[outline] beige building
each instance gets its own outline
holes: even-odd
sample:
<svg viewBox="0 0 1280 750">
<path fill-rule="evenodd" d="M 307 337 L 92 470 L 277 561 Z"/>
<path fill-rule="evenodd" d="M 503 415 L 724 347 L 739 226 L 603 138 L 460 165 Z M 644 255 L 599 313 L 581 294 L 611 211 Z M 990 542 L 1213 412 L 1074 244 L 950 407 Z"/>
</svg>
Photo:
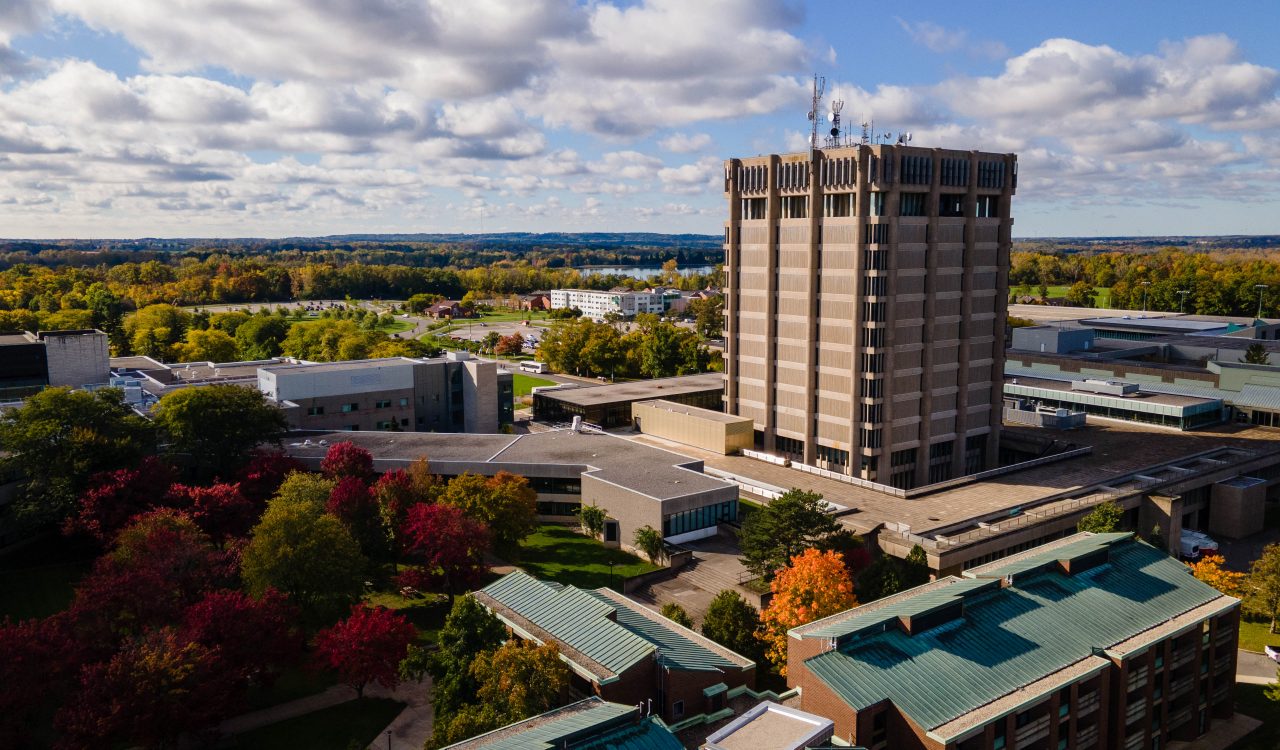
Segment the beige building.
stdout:
<svg viewBox="0 0 1280 750">
<path fill-rule="evenodd" d="M 758 447 L 810 465 L 886 485 L 909 488 L 942 481 L 994 466 L 998 456 L 1011 203 L 1016 184 L 1015 155 L 867 144 L 849 147 L 730 160 L 725 163 L 725 192 L 730 207 L 725 240 L 726 411 L 754 419 Z"/>
<path fill-rule="evenodd" d="M 639 432 L 708 451 L 726 455 L 752 448 L 754 425 L 751 419 L 732 415 L 661 399 L 632 403 L 632 420 L 634 428 Z"/>
</svg>

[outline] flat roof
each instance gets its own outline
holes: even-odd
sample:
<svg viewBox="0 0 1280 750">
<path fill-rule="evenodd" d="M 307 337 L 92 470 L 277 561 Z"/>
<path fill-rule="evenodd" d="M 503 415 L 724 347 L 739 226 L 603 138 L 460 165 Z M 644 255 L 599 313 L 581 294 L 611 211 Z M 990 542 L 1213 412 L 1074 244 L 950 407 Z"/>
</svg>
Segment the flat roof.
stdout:
<svg viewBox="0 0 1280 750">
<path fill-rule="evenodd" d="M 309 373 L 345 371 L 363 369 L 382 366 L 411 364 L 426 360 L 417 360 L 405 357 L 391 357 L 385 358 L 328 362 L 304 363 L 284 363 L 259 366 L 264 370 L 271 372 L 303 371 Z"/>
<path fill-rule="evenodd" d="M 0 346 L 23 345 L 37 343 L 29 339 L 23 334 L 18 333 L 13 334 L 0 334 Z"/>
<path fill-rule="evenodd" d="M 877 632 L 865 631 L 838 638 L 836 649 L 805 660 L 805 666 L 850 706 L 859 710 L 888 699 L 924 729 L 934 729 L 1092 657 L 1095 649 L 1109 647 L 1211 602 L 1220 602 L 1224 608 L 1237 602 L 1189 575 L 1184 564 L 1126 534 L 1106 539 L 1074 536 L 1105 557 L 1091 568 L 1068 574 L 1059 566 L 1046 564 L 1000 586 L 1001 570 L 966 573 L 972 579 L 991 577 L 994 587 L 972 589 L 948 610 L 926 612 L 934 618 L 923 630 L 912 635 L 895 625 Z"/>
<path fill-rule="evenodd" d="M 945 533 L 995 515 L 1007 515 L 1010 510 L 1033 507 L 1163 464 L 1213 450 L 1234 449 L 1243 454 L 1230 463 L 1240 463 L 1280 451 L 1274 430 L 1247 425 L 1221 424 L 1190 431 L 1178 431 L 1139 423 L 1098 421 L 1069 432 L 1005 424 L 1003 435 L 1059 439 L 1062 443 L 1093 447 L 1092 453 L 997 476 L 987 480 L 947 488 L 907 500 L 872 489 L 742 456 L 726 456 L 683 445 L 679 451 L 701 458 L 705 467 L 783 489 L 798 488 L 821 493 L 827 501 L 859 511 L 838 519 L 860 533 L 871 532 L 888 522 L 906 523 L 914 535 Z M 637 435 L 630 440 L 658 445 L 668 444 L 651 436 Z"/>
<path fill-rule="evenodd" d="M 441 462 L 493 464 L 494 472 L 505 467 L 518 473 L 521 465 L 555 465 L 571 467 L 589 476 L 607 481 L 659 500 L 671 499 L 696 493 L 731 488 L 730 484 L 702 473 L 700 460 L 612 435 L 591 431 L 576 432 L 566 429 L 519 435 L 431 433 L 398 433 L 363 431 L 296 434 L 285 439 L 287 452 L 296 457 L 321 459 L 333 443 L 350 441 L 370 451 L 377 461 L 411 462 L 420 458 Z"/>
<path fill-rule="evenodd" d="M 784 706 L 771 701 L 763 701 L 718 731 L 707 736 L 705 746 L 709 750 L 798 750 L 830 737 L 834 724 L 831 719 Z"/>
<path fill-rule="evenodd" d="M 1136 382 L 1140 389 L 1137 393 L 1124 395 L 1103 393 L 1085 390 L 1072 389 L 1071 382 L 1083 382 L 1087 378 L 1083 376 L 1074 381 L 1032 376 L 1020 373 L 1005 374 L 1005 384 L 1062 392 L 1064 396 L 1091 397 L 1103 396 L 1125 402 L 1157 404 L 1178 408 L 1183 408 L 1221 401 L 1219 398 L 1184 395 L 1146 390 L 1147 383 Z"/>
<path fill-rule="evenodd" d="M 585 407 L 604 404 L 659 399 L 677 395 L 720 389 L 724 387 L 724 373 L 704 373 L 695 375 L 584 387 L 574 389 L 539 392 L 539 396 Z"/>
<path fill-rule="evenodd" d="M 662 399 L 653 399 L 634 403 L 638 406 L 648 406 L 709 421 L 727 424 L 736 424 L 744 422 L 752 422 L 750 417 L 740 417 L 723 412 L 688 405 Z"/>
<path fill-rule="evenodd" d="M 1169 317 L 1122 316 L 1118 317 L 1090 318 L 1079 320 L 1080 324 L 1086 327 L 1113 327 L 1137 329 L 1148 329 L 1154 332 L 1201 332 L 1220 329 L 1236 324 L 1223 321 L 1201 320 L 1189 320 L 1184 317 L 1173 316 Z"/>
</svg>

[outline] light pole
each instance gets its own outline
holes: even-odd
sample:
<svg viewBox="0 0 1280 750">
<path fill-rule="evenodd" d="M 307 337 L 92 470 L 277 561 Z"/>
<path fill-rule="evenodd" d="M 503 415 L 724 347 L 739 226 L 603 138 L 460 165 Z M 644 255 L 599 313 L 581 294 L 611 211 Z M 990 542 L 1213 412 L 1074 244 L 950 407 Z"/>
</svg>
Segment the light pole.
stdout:
<svg viewBox="0 0 1280 750">
<path fill-rule="evenodd" d="M 1148 293 L 1151 282 L 1147 281 L 1141 282 L 1143 289 L 1143 306 L 1142 310 L 1144 313 L 1148 311 L 1147 310 Z"/>
<path fill-rule="evenodd" d="M 610 561 L 609 564 L 609 580 L 608 587 L 613 589 L 613 576 L 614 562 Z"/>
<path fill-rule="evenodd" d="M 1263 292 L 1270 286 L 1266 284 L 1256 284 L 1254 288 L 1258 290 L 1259 296 L 1258 310 L 1256 317 L 1260 319 L 1262 314 L 1263 300 Z"/>
<path fill-rule="evenodd" d="M 386 733 L 387 745 L 387 750 L 391 750 L 391 737 L 392 733 L 391 730 L 386 730 L 385 735 Z"/>
<path fill-rule="evenodd" d="M 1190 290 L 1178 290 L 1177 293 L 1181 297 L 1180 301 L 1179 312 L 1180 315 L 1184 313 L 1184 309 L 1186 300 L 1188 295 L 1190 294 Z"/>
</svg>

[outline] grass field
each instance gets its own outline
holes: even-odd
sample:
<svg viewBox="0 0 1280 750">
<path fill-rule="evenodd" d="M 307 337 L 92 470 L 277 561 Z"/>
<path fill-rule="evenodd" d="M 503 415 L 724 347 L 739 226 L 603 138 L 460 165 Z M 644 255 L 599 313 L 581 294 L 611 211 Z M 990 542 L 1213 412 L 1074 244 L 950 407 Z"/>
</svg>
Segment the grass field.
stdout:
<svg viewBox="0 0 1280 750">
<path fill-rule="evenodd" d="M 1110 308 L 1111 289 L 1108 287 L 1094 287 L 1097 294 L 1095 298 L 1095 307 L 1100 308 Z M 1047 286 L 1049 298 L 1061 298 L 1065 297 L 1067 292 L 1070 287 L 1067 285 Z M 1037 287 L 1032 287 L 1032 294 L 1037 294 Z"/>
<path fill-rule="evenodd" d="M 1269 622 L 1250 622 L 1242 619 L 1240 627 L 1239 648 L 1250 651 L 1261 653 L 1266 644 L 1280 645 L 1280 634 L 1269 634 Z"/>
<path fill-rule="evenodd" d="M 451 606 L 446 595 L 431 595 L 407 598 L 394 591 L 383 591 L 370 594 L 365 597 L 365 602 L 371 605 L 385 607 L 396 611 L 408 618 L 418 630 L 420 641 L 433 643 L 438 640 L 439 632 Z"/>
<path fill-rule="evenodd" d="M 612 585 L 619 589 L 622 579 L 660 569 L 658 567 L 618 549 L 605 547 L 601 542 L 589 538 L 566 526 L 547 524 L 541 526 L 522 543 L 519 564 L 536 577 L 582 588 L 592 589 L 610 585 L 610 563 L 612 563 Z"/>
<path fill-rule="evenodd" d="M 1239 683 L 1235 687 L 1235 707 L 1237 712 L 1260 720 L 1264 723 L 1252 733 L 1230 747 L 1229 750 L 1274 750 L 1280 747 L 1280 703 L 1268 698 L 1265 693 L 1267 686 Z"/>
<path fill-rule="evenodd" d="M 517 398 L 524 396 L 529 395 L 534 387 L 550 386 L 557 384 L 553 381 L 545 379 L 514 372 L 513 376 L 514 396 Z"/>
<path fill-rule="evenodd" d="M 389 699 L 363 698 L 280 722 L 232 737 L 225 746 L 242 750 L 274 750 L 287 747 L 306 748 L 310 750 L 346 750 L 353 747 L 364 748 L 370 745 L 403 709 L 405 704 Z"/>
</svg>

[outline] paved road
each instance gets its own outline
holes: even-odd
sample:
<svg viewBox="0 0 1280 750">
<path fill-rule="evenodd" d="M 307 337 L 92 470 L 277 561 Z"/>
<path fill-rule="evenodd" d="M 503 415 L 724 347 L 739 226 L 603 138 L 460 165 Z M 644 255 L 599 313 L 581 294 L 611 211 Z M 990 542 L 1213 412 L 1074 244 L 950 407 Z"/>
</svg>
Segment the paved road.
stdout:
<svg viewBox="0 0 1280 750">
<path fill-rule="evenodd" d="M 1264 655 L 1240 649 L 1238 653 L 1237 668 L 1237 682 L 1241 682 L 1257 684 L 1265 684 L 1276 682 L 1278 664 Z"/>
</svg>

